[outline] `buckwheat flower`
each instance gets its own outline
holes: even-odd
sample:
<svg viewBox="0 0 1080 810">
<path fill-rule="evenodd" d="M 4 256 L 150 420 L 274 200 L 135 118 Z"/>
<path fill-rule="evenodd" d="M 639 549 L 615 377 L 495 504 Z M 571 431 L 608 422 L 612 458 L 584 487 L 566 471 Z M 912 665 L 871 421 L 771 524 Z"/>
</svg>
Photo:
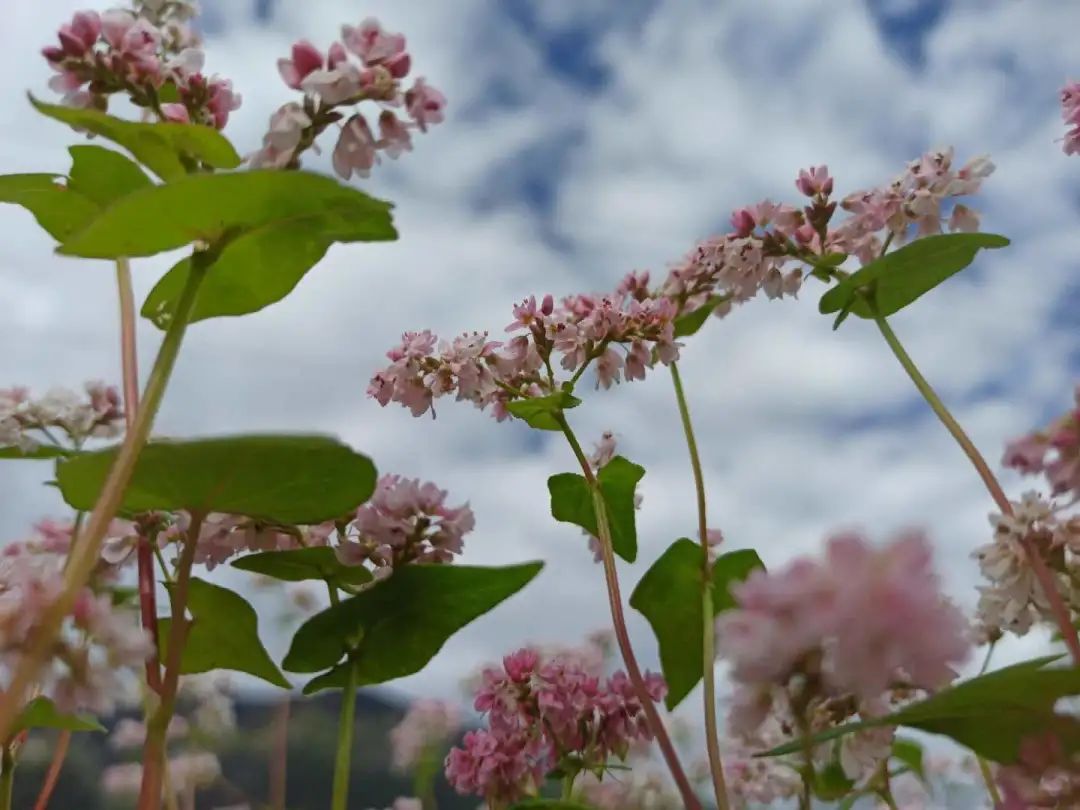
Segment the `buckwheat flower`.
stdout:
<svg viewBox="0 0 1080 810">
<path fill-rule="evenodd" d="M 405 93 L 404 99 L 407 112 L 421 130 L 426 132 L 429 125 L 441 123 L 444 119 L 444 111 L 446 104 L 446 98 L 441 92 L 427 84 L 422 76 L 415 80 L 413 87 Z"/>
<path fill-rule="evenodd" d="M 460 794 L 478 795 L 496 807 L 535 794 L 550 766 L 550 753 L 540 738 L 522 733 L 496 735 L 489 731 L 477 730 L 465 734 L 462 747 L 452 749 L 445 760 L 445 776 L 452 787 Z"/>
<path fill-rule="evenodd" d="M 612 431 L 605 431 L 599 440 L 595 443 L 593 453 L 589 456 L 589 461 L 594 470 L 598 470 L 607 464 L 617 454 L 617 441 L 615 435 Z"/>
<path fill-rule="evenodd" d="M 822 165 L 808 169 L 800 170 L 796 185 L 797 189 L 807 197 L 813 197 L 818 195 L 827 196 L 831 194 L 833 189 L 833 179 L 830 175 L 827 166 Z"/>
<path fill-rule="evenodd" d="M 371 498 L 357 509 L 354 519 L 348 524 L 336 549 L 338 557 L 344 564 L 357 565 L 370 564 L 377 575 L 387 576 L 399 566 L 416 563 L 427 564 L 448 563 L 463 551 L 463 537 L 475 527 L 475 516 L 467 503 L 454 507 L 446 505 L 448 493 L 432 483 L 385 474 L 379 481 Z"/>
<path fill-rule="evenodd" d="M 460 716 L 456 708 L 441 700 L 418 700 L 412 704 L 402 721 L 390 731 L 393 768 L 403 772 L 410 771 L 432 754 L 439 754 L 461 726 Z"/>
<path fill-rule="evenodd" d="M 1064 139 L 1064 154 L 1074 154 L 1080 151 L 1080 82 L 1071 81 L 1061 90 L 1061 97 L 1062 117 L 1069 128 Z"/>
<path fill-rule="evenodd" d="M 307 40 L 300 40 L 292 46 L 290 59 L 279 59 L 277 64 L 282 79 L 290 88 L 299 90 L 303 79 L 316 70 L 322 69 L 325 63 L 325 58 L 321 51 Z"/>
<path fill-rule="evenodd" d="M 1010 442 L 1007 446 L 1002 463 L 1028 475 L 1041 474 L 1046 476 L 1052 494 L 1056 496 L 1069 495 L 1075 501 L 1080 500 L 1080 385 L 1076 386 L 1074 394 L 1074 404 L 1066 413 L 1054 420 L 1046 427 Z M 3 411 L 0 403 L 0 420 Z"/>
<path fill-rule="evenodd" d="M 348 120 L 343 127 L 338 141 L 333 152 L 333 168 L 338 175 L 347 180 L 355 173 L 366 178 L 377 161 L 376 141 L 365 118 L 358 114 Z"/>
<path fill-rule="evenodd" d="M 396 158 L 406 151 L 412 151 L 411 137 L 407 128 L 392 111 L 384 110 L 379 116 L 379 128 L 380 136 L 377 146 L 381 149 L 391 158 Z"/>
</svg>

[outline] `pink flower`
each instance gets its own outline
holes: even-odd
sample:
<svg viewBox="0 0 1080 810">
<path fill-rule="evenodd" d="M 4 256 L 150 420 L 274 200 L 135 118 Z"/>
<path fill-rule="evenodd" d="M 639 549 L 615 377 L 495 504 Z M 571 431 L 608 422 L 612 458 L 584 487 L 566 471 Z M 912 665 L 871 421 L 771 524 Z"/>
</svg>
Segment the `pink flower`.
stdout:
<svg viewBox="0 0 1080 810">
<path fill-rule="evenodd" d="M 71 22 L 60 27 L 58 34 L 64 56 L 83 57 L 97 42 L 102 30 L 102 24 L 101 19 L 95 11 L 84 11 L 75 13 Z"/>
<path fill-rule="evenodd" d="M 831 194 L 833 189 L 833 179 L 829 174 L 827 166 L 822 165 L 815 167 L 800 170 L 796 185 L 797 189 L 807 197 L 813 197 L 818 195 L 827 196 Z"/>
<path fill-rule="evenodd" d="M 405 37 L 400 34 L 394 34 L 384 31 L 378 21 L 372 18 L 367 18 L 358 27 L 344 26 L 342 30 L 342 39 L 346 47 L 361 59 L 369 67 L 378 65 L 386 67 L 394 78 L 400 78 L 407 74 L 409 67 L 409 58 L 405 50 Z"/>
<path fill-rule="evenodd" d="M 392 111 L 385 110 L 380 114 L 379 122 L 380 137 L 377 146 L 385 152 L 390 158 L 397 158 L 403 151 L 412 151 L 412 144 L 408 129 L 397 117 Z"/>
<path fill-rule="evenodd" d="M 326 105 L 335 106 L 358 98 L 363 88 L 362 76 L 357 68 L 352 64 L 345 62 L 331 69 L 318 69 L 310 72 L 301 81 L 301 88 L 305 93 L 316 96 Z"/>
<path fill-rule="evenodd" d="M 186 107 L 180 103 L 170 103 L 161 105 L 161 111 L 165 120 L 177 123 L 190 123 L 190 116 Z"/>
<path fill-rule="evenodd" d="M 214 126 L 220 130 L 226 126 L 231 112 L 239 108 L 242 102 L 241 96 L 234 92 L 231 81 L 215 78 L 208 83 L 208 98 L 207 108 Z"/>
<path fill-rule="evenodd" d="M 390 731 L 393 767 L 400 771 L 410 771 L 432 754 L 441 754 L 442 748 L 457 731 L 461 722 L 459 714 L 455 708 L 440 700 L 419 700 L 414 703 L 400 723 Z"/>
<path fill-rule="evenodd" d="M 306 40 L 300 40 L 291 47 L 291 59 L 278 59 L 278 69 L 283 80 L 290 88 L 300 90 L 302 82 L 308 75 L 324 67 L 324 56 L 313 44 Z"/>
<path fill-rule="evenodd" d="M 1066 154 L 1074 154 L 1080 151 L 1080 82 L 1071 81 L 1061 91 L 1062 118 L 1070 128 L 1065 136 L 1063 149 Z"/>
<path fill-rule="evenodd" d="M 444 111 L 446 104 L 446 97 L 436 89 L 426 84 L 425 79 L 421 77 L 416 79 L 412 88 L 405 93 L 405 103 L 407 111 L 422 131 L 426 131 L 428 125 L 441 123 L 444 119 Z"/>
<path fill-rule="evenodd" d="M 336 173 L 346 181 L 355 173 L 363 177 L 368 176 L 377 159 L 375 139 L 364 117 L 358 113 L 349 119 L 343 127 L 333 153 L 332 162 Z"/>
</svg>

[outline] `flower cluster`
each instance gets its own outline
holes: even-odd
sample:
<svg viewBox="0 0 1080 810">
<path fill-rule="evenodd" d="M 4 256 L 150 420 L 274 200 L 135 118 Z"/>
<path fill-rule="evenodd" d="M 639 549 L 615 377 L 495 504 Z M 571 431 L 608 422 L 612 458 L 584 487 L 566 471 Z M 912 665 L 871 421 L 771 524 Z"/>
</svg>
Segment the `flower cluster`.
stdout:
<svg viewBox="0 0 1080 810">
<path fill-rule="evenodd" d="M 368 18 L 356 26 L 343 26 L 341 40 L 333 43 L 325 53 L 305 39 L 294 44 L 289 58 L 278 60 L 279 73 L 287 86 L 304 94 L 302 102 L 289 102 L 273 113 L 261 150 L 251 157 L 251 165 L 278 168 L 297 168 L 302 151 L 312 147 L 321 133 L 333 124 L 343 122 L 333 154 L 333 168 L 345 180 L 356 174 L 366 178 L 382 153 L 393 159 L 412 148 L 411 131 L 425 132 L 429 126 L 443 121 L 446 99 L 421 76 L 406 90 L 402 83 L 412 67 L 404 35 L 386 32 L 376 20 Z M 367 100 L 378 106 L 377 135 L 363 113 L 348 110 Z M 409 121 L 403 121 L 394 110 L 403 107 Z"/>
<path fill-rule="evenodd" d="M 590 774 L 583 776 L 579 790 L 581 798 L 591 807 L 597 810 L 680 810 L 685 807 L 680 797 L 671 786 L 670 781 L 658 772 L 636 769 L 627 774 L 620 774 L 618 779 L 602 780 Z"/>
<path fill-rule="evenodd" d="M 677 359 L 679 346 L 674 338 L 675 305 L 666 299 L 640 298 L 624 285 L 608 295 L 577 295 L 565 298 L 557 305 L 550 294 L 538 302 L 534 296 L 515 306 L 507 332 L 518 334 L 504 342 L 487 340 L 487 333 L 470 333 L 442 343 L 429 331 L 405 333 L 399 346 L 386 353 L 392 364 L 373 376 L 367 393 L 385 406 L 392 401 L 407 406 L 416 417 L 426 413 L 437 398 L 451 393 L 481 409 L 492 406 L 494 416 L 501 421 L 509 415 L 507 404 L 513 401 L 555 394 L 563 388 L 555 375 L 555 364 L 573 375 L 568 382 L 573 384 L 595 360 L 597 385 L 607 388 L 621 380 L 641 379 L 657 361 L 668 364 Z"/>
<path fill-rule="evenodd" d="M 151 651 L 150 639 L 139 625 L 135 614 L 126 607 L 115 605 L 110 585 L 116 573 L 110 566 L 101 565 L 91 585 L 80 590 L 51 651 L 51 660 L 40 682 L 42 692 L 66 710 L 86 709 L 106 712 L 126 686 L 125 677 L 134 669 L 141 666 Z M 71 540 L 71 529 L 51 522 L 39 524 L 37 535 L 26 541 L 6 545 L 0 557 L 0 677 L 5 682 L 18 664 L 41 623 L 44 614 L 60 596 L 63 586 L 62 574 Z"/>
<path fill-rule="evenodd" d="M 123 427 L 123 413 L 117 389 L 99 382 L 88 382 L 85 386 L 85 397 L 67 389 L 55 388 L 35 399 L 26 388 L 0 389 L 0 447 L 15 447 L 24 452 L 31 452 L 44 442 L 52 445 L 80 447 L 88 438 L 109 438 L 119 434 Z"/>
<path fill-rule="evenodd" d="M 995 530 L 993 540 L 973 553 L 988 584 L 979 587 L 980 597 L 977 611 L 979 631 L 984 641 L 996 640 L 1005 630 L 1024 636 L 1037 620 L 1053 621 L 1050 604 L 1031 566 L 1028 553 L 1038 553 L 1050 571 L 1066 604 L 1080 608 L 1080 593 L 1075 592 L 1073 584 L 1080 544 L 1080 519 L 1061 520 L 1051 503 L 1034 492 L 1027 492 L 1019 502 L 1012 502 L 1012 515 L 991 514 L 990 521 Z"/>
<path fill-rule="evenodd" d="M 203 74 L 204 54 L 189 22 L 198 12 L 195 4 L 176 0 L 142 0 L 132 9 L 115 8 L 100 14 L 94 11 L 79 11 L 58 33 L 59 45 L 46 47 L 42 53 L 56 74 L 50 82 L 50 88 L 64 95 L 65 104 L 106 109 L 111 95 L 124 92 L 133 103 L 164 120 L 199 123 L 221 129 L 226 126 L 231 112 L 240 107 L 241 99 L 233 90 L 229 80 Z"/>
<path fill-rule="evenodd" d="M 1045 475 L 1049 484 L 1051 494 L 1055 496 L 1070 496 L 1075 501 L 1080 501 L 1080 385 L 1077 385 L 1074 394 L 1074 406 L 1044 429 L 1036 431 L 1010 442 L 1007 446 L 1002 463 L 1027 475 L 1039 474 Z"/>
<path fill-rule="evenodd" d="M 1018 761 L 1014 764 L 1000 769 L 997 777 L 1002 795 L 1001 810 L 1029 810 L 1033 808 L 1071 808 L 1080 805 L 1080 757 L 1068 755 L 1057 735 L 1047 732 L 1046 734 L 1027 737 L 1021 741 Z"/>
<path fill-rule="evenodd" d="M 488 728 L 467 733 L 462 747 L 453 749 L 446 759 L 446 777 L 460 793 L 480 795 L 493 805 L 535 794 L 545 775 L 556 766 L 572 768 L 575 773 L 584 770 L 602 776 L 610 758 L 626 759 L 632 744 L 652 739 L 643 708 L 626 674 L 620 671 L 605 679 L 574 656 L 542 658 L 535 650 L 522 649 L 504 658 L 502 667 L 484 670 L 474 707 L 488 716 Z M 662 678 L 648 673 L 645 677 L 651 700 L 660 701 L 667 690 Z"/>
<path fill-rule="evenodd" d="M 407 773 L 447 743 L 460 727 L 461 719 L 457 710 L 443 700 L 416 700 L 399 724 L 390 731 L 393 768 Z"/>
<path fill-rule="evenodd" d="M 448 493 L 432 483 L 385 474 L 379 481 L 372 498 L 357 509 L 354 519 L 341 534 L 341 541 L 337 548 L 338 558 L 349 565 L 372 564 L 376 577 L 389 576 L 396 567 L 412 563 L 447 563 L 463 551 L 463 537 L 475 527 L 474 514 L 467 503 L 454 507 L 445 505 Z"/>
<path fill-rule="evenodd" d="M 1064 139 L 1064 154 L 1074 154 L 1080 151 L 1080 82 L 1070 81 L 1061 91 L 1061 103 L 1063 120 L 1069 128 Z"/>
<path fill-rule="evenodd" d="M 731 661 L 736 690 L 729 722 L 735 735 L 750 739 L 772 715 L 788 733 L 825 729 L 855 715 L 878 716 L 887 712 L 891 703 L 910 695 L 915 689 L 932 690 L 948 684 L 971 649 L 966 624 L 959 610 L 941 595 L 938 579 L 930 568 L 931 550 L 924 536 L 904 534 L 878 550 L 857 534 L 835 536 L 829 541 L 824 562 L 799 558 L 784 569 L 767 574 L 757 571 L 733 590 L 739 607 L 718 618 L 720 653 Z M 828 751 L 853 776 L 863 774 L 888 753 L 891 730 L 851 735 L 843 741 L 848 750 Z"/>
</svg>

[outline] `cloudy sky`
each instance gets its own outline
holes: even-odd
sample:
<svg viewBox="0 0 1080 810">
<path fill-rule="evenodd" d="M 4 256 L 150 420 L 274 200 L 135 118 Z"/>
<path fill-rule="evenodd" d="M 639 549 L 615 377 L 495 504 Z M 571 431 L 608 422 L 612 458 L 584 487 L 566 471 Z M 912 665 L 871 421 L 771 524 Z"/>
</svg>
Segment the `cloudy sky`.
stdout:
<svg viewBox="0 0 1080 810">
<path fill-rule="evenodd" d="M 573 641 L 606 624 L 602 578 L 577 531 L 549 518 L 545 480 L 574 467 L 558 435 L 539 436 L 447 400 L 433 421 L 365 399 L 366 380 L 404 329 L 431 328 L 443 334 L 503 328 L 512 303 L 527 295 L 608 289 L 631 268 L 662 272 L 696 240 L 725 229 L 732 208 L 765 197 L 790 200 L 798 168 L 827 162 L 841 191 L 881 183 L 926 148 L 953 144 L 960 160 L 988 151 L 999 168 L 978 201 L 985 227 L 1015 240 L 895 319 L 894 329 L 995 465 L 1004 441 L 1065 407 L 1080 373 L 1079 162 L 1060 153 L 1057 90 L 1073 73 L 1080 6 L 1048 0 L 869 0 L 611 1 L 597 0 L 370 0 L 206 0 L 209 68 L 233 79 L 245 99 L 228 132 L 243 153 L 257 146 L 269 113 L 288 97 L 273 64 L 301 36 L 325 46 L 343 24 L 372 15 L 408 36 L 415 67 L 450 98 L 449 118 L 397 164 L 384 164 L 363 187 L 396 203 L 400 242 L 336 248 L 287 300 L 251 317 L 202 322 L 192 327 L 157 426 L 163 435 L 197 435 L 276 430 L 336 433 L 374 458 L 381 470 L 433 479 L 478 513 L 465 559 L 479 565 L 545 559 L 548 569 L 522 594 L 454 638 L 427 671 L 394 685 L 410 693 L 454 694 L 470 669 L 527 641 Z M 820 289 L 810 282 L 797 302 L 755 302 L 690 340 L 682 364 L 707 468 L 711 524 L 724 530 L 730 548 L 755 547 L 770 566 L 818 548 L 831 528 L 859 526 L 880 540 L 901 526 L 923 526 L 936 541 L 939 567 L 959 602 L 972 605 L 977 572 L 969 552 L 987 539 L 988 497 L 964 458 L 921 403 L 872 326 L 852 318 L 838 334 L 815 309 Z M 0 384 L 77 386 L 86 378 L 120 379 L 111 266 L 60 258 L 22 209 L 0 207 Z M 691 482 L 668 377 L 658 372 L 647 381 L 589 395 L 571 420 L 583 438 L 614 429 L 626 456 L 645 465 L 641 563 L 622 572 L 626 592 L 670 542 L 695 530 Z M 70 131 L 31 114 L 24 91 L 46 94 L 47 68 L 36 52 L 79 2 L 11 3 L 0 38 L 0 172 L 66 170 Z M 64 514 L 40 464 L 0 467 L 0 537 L 16 539 L 39 517 Z M 144 295 L 174 259 L 164 256 L 135 266 L 137 294 Z M 148 369 L 161 333 L 145 322 L 139 331 L 141 363 Z M 656 662 L 649 628 L 634 618 L 633 633 L 643 661 Z M 1034 636 L 1008 650 L 1010 658 L 1033 651 L 1046 641 Z"/>
</svg>

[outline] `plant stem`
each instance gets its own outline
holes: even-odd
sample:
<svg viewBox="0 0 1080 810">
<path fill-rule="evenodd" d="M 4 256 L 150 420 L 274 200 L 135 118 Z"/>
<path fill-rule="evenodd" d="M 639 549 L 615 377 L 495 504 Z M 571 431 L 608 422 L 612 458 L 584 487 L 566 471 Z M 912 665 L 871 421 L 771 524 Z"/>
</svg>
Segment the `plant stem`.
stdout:
<svg viewBox="0 0 1080 810">
<path fill-rule="evenodd" d="M 143 771 L 138 810 L 159 810 L 161 803 L 163 772 L 166 767 L 166 735 L 174 712 L 183 651 L 189 630 L 189 623 L 185 616 L 192 569 L 203 519 L 202 514 L 193 514 L 177 567 L 177 579 L 170 589 L 171 623 L 166 652 L 167 656 L 159 704 L 147 723 L 147 732 L 143 752 Z"/>
<path fill-rule="evenodd" d="M 641 703 L 649 726 L 654 735 L 682 798 L 686 810 L 701 810 L 701 805 L 684 771 L 674 746 L 647 690 L 631 644 L 624 616 L 610 529 L 605 502 L 588 460 L 563 414 L 557 414 L 556 419 L 579 463 L 592 494 L 608 597 L 616 639 L 627 673 Z"/>
<path fill-rule="evenodd" d="M 2 754 L 0 754 L 0 810 L 12 810 L 12 803 L 15 763 L 15 759 L 13 747 L 10 743 L 3 747 Z"/>
<path fill-rule="evenodd" d="M 571 773 L 567 773 L 563 780 L 561 799 L 565 801 L 570 801 L 573 797 L 573 790 L 576 774 L 572 772 Z"/>
<path fill-rule="evenodd" d="M 355 718 L 357 682 L 357 671 L 350 659 L 345 687 L 342 696 L 341 714 L 339 719 L 338 740 L 336 753 L 331 810 L 347 810 Z"/>
<path fill-rule="evenodd" d="M 271 810 L 285 810 L 287 790 L 288 732 L 291 710 L 291 692 L 284 699 L 279 706 L 275 717 L 274 748 L 271 755 L 269 795 Z"/>
<path fill-rule="evenodd" d="M 703 473 L 689 409 L 677 364 L 673 362 L 670 369 L 692 469 L 696 494 L 699 540 L 702 552 L 701 602 L 702 606 L 703 694 L 707 755 L 718 810 L 728 810 L 727 793 L 720 750 L 716 713 L 714 609 L 709 545 L 707 539 L 707 507 Z"/>
<path fill-rule="evenodd" d="M 131 478 L 139 455 L 147 440 L 178 355 L 199 287 L 213 258 L 195 252 L 189 275 L 178 302 L 176 312 L 161 345 L 143 395 L 143 402 L 132 428 L 127 432 L 98 499 L 81 535 L 73 544 L 59 596 L 46 610 L 0 701 L 0 740 L 7 737 L 16 716 L 23 706 L 29 690 L 49 655 L 65 618 L 71 611 L 79 593 L 88 581 L 99 559 L 102 543 L 111 521 L 121 505 L 123 494 Z"/>
<path fill-rule="evenodd" d="M 1012 505 L 984 458 L 916 366 L 885 319 L 878 311 L 874 303 L 869 303 L 878 327 L 890 348 L 922 396 L 968 457 L 1002 513 L 1006 515 L 1013 515 Z M 1053 575 L 1030 538 L 1024 538 L 1023 545 L 1031 568 L 1046 597 L 1055 621 L 1076 664 L 1080 667 L 1080 637 L 1072 623 L 1069 611 L 1058 590 Z"/>
<path fill-rule="evenodd" d="M 122 387 L 126 428 L 132 430 L 138 409 L 139 391 L 134 298 L 130 264 L 127 258 L 119 258 L 115 261 L 121 331 Z M 160 657 L 160 641 L 158 635 L 153 550 L 149 540 L 140 535 L 137 542 L 138 585 L 141 623 L 152 639 L 153 649 L 145 664 L 147 683 L 150 689 L 157 693 L 161 691 Z"/>
<path fill-rule="evenodd" d="M 34 806 L 34 810 L 47 810 L 48 804 L 57 783 L 68 750 L 72 732 L 64 728 L 59 733 L 56 746 L 44 783 Z"/>
<path fill-rule="evenodd" d="M 1002 801 L 1001 796 L 988 763 L 983 757 L 977 755 L 976 759 L 983 779 L 995 810 L 1002 806 Z"/>
</svg>

